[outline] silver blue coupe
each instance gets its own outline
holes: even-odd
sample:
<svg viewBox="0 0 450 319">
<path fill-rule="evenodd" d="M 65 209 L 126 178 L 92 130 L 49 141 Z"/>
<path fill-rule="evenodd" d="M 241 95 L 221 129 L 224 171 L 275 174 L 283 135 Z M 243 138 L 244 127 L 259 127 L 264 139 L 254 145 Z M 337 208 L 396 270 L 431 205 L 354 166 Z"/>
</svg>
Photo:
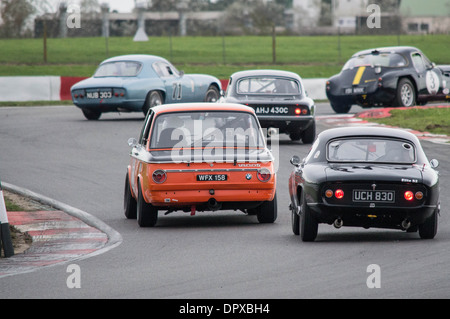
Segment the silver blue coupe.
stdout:
<svg viewBox="0 0 450 319">
<path fill-rule="evenodd" d="M 186 74 L 182 71 L 178 71 L 170 62 L 163 58 L 151 55 L 126 55 L 110 58 L 101 63 L 92 77 L 81 81 L 71 87 L 71 95 L 74 104 L 81 109 L 85 117 L 89 120 L 98 120 L 103 112 L 142 112 L 146 115 L 150 108 L 157 105 L 169 103 L 202 102 L 215 102 L 220 98 L 221 84 L 220 80 L 213 76 L 200 74 Z"/>
</svg>

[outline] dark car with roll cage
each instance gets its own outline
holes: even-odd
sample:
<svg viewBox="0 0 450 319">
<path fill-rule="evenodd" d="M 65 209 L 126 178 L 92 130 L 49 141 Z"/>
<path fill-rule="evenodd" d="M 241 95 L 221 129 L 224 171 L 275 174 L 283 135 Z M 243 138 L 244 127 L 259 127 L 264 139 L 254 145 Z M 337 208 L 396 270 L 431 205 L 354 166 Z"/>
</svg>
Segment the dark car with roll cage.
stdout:
<svg viewBox="0 0 450 319">
<path fill-rule="evenodd" d="M 266 128 L 269 136 L 277 132 L 288 134 L 291 140 L 296 141 L 301 139 L 303 143 L 309 144 L 314 141 L 316 133 L 315 114 L 314 116 L 315 106 L 314 101 L 307 96 L 301 77 L 297 74 L 292 72 L 277 70 L 248 70 L 236 72 L 230 76 L 226 93 L 222 101 L 229 103 L 237 103 L 244 104 L 253 108 L 260 122 L 262 128 Z"/>
<path fill-rule="evenodd" d="M 439 165 L 437 160 L 428 160 L 417 137 L 412 133 L 399 129 L 379 127 L 332 128 L 319 134 L 306 158 L 302 162 L 296 155 L 290 160 L 294 168 L 289 178 L 290 208 L 292 215 L 292 227 L 294 234 L 301 235 L 302 241 L 315 241 L 318 231 L 318 223 L 333 225 L 337 228 L 343 226 L 352 226 L 370 228 L 400 229 L 409 232 L 419 232 L 420 237 L 426 239 L 434 238 L 437 232 L 438 218 L 440 209 L 439 194 L 439 176 L 435 168 Z"/>
<path fill-rule="evenodd" d="M 450 101 L 450 65 L 437 66 L 426 57 L 423 52 L 414 47 L 399 46 L 370 49 L 358 52 L 347 61 L 340 73 L 331 77 L 326 83 L 326 94 L 334 111 L 338 113 L 348 113 L 352 105 L 356 104 L 364 108 L 376 106 L 397 106 L 408 107 L 418 104 L 423 105 L 431 101 Z"/>
</svg>

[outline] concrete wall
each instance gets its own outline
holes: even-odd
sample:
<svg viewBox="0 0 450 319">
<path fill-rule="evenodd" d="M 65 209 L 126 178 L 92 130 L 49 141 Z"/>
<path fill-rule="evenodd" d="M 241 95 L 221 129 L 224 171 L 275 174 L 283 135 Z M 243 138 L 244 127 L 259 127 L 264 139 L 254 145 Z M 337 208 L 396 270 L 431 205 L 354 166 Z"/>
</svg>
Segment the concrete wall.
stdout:
<svg viewBox="0 0 450 319">
<path fill-rule="evenodd" d="M 84 79 L 83 77 L 70 77 L 48 76 L 18 76 L 16 77 L 0 77 L 0 102 L 6 102 L 29 101 L 59 101 L 71 99 L 70 90 L 72 85 Z M 325 88 L 326 79 L 319 78 L 317 79 L 303 79 L 303 83 L 308 94 L 308 96 L 314 99 L 326 99 Z M 225 91 L 228 80 L 221 80 L 224 89 Z"/>
</svg>

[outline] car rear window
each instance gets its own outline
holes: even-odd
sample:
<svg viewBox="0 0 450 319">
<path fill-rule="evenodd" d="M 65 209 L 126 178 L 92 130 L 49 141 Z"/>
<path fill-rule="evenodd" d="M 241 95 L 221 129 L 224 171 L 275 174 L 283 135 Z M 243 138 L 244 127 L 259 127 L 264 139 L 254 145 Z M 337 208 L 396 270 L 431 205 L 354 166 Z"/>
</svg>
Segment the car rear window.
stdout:
<svg viewBox="0 0 450 319">
<path fill-rule="evenodd" d="M 416 153 L 414 145 L 407 141 L 394 139 L 374 138 L 349 138 L 345 139 L 334 139 L 327 144 L 327 159 L 331 162 L 371 162 L 386 163 L 411 164 L 416 162 Z"/>
<path fill-rule="evenodd" d="M 297 95 L 301 93 L 299 83 L 294 79 L 275 77 L 265 76 L 263 77 L 251 77 L 240 79 L 237 83 L 237 90 L 236 90 L 238 94 L 285 94 L 290 95 L 294 94 Z"/>
<path fill-rule="evenodd" d="M 396 53 L 372 53 L 370 54 L 361 55 L 353 57 L 344 65 L 343 70 L 349 69 L 361 66 L 371 66 L 392 67 L 392 68 L 399 67 L 403 67 L 407 65 L 407 61 L 403 55 Z"/>
<path fill-rule="evenodd" d="M 254 115 L 244 112 L 225 112 L 215 111 L 213 112 L 182 112 L 163 114 L 159 115 L 155 120 L 151 134 L 150 149 L 157 149 L 180 148 L 201 148 L 205 147 L 234 148 L 239 147 L 264 149 L 265 145 L 265 141 L 261 133 L 260 128 Z"/>
<path fill-rule="evenodd" d="M 96 72 L 95 71 L 94 77 L 132 77 L 137 75 L 140 71 L 142 67 L 142 64 L 138 62 L 128 61 L 120 61 L 116 62 L 111 62 L 105 63 L 100 65 Z"/>
</svg>

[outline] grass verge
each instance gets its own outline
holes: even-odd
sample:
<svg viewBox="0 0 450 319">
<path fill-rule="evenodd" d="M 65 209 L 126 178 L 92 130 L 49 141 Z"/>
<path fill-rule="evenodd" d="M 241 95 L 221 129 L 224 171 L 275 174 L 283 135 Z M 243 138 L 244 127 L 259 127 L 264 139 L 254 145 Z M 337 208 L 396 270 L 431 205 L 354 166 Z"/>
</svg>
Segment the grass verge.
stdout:
<svg viewBox="0 0 450 319">
<path fill-rule="evenodd" d="M 441 134 L 450 136 L 450 107 L 443 108 L 435 107 L 431 107 L 427 108 L 414 108 L 403 110 L 396 110 L 394 109 L 390 111 L 391 116 L 384 118 L 366 118 L 367 121 L 398 127 L 407 128 L 423 132 L 428 132 L 434 134 Z"/>
</svg>

